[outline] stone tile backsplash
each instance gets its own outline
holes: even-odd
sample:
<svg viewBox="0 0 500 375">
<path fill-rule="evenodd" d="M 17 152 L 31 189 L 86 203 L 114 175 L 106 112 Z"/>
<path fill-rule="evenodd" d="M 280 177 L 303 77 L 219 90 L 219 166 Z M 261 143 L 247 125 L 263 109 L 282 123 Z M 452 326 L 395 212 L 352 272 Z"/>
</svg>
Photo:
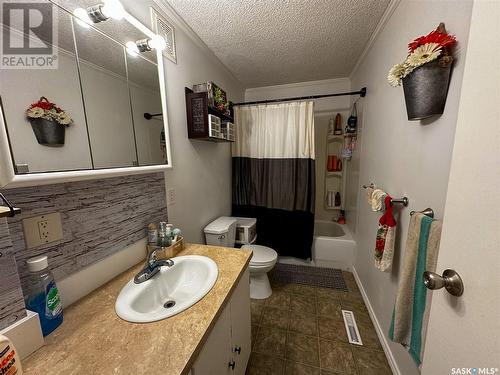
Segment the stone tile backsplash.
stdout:
<svg viewBox="0 0 500 375">
<path fill-rule="evenodd" d="M 154 174 L 129 176 L 14 189 L 3 191 L 4 195 L 19 208 L 23 209 L 21 214 L 0 223 L 0 251 L 3 255 L 0 259 L 0 329 L 25 316 L 23 299 L 20 286 L 25 281 L 28 272 L 24 262 L 29 258 L 43 254 L 49 256 L 49 264 L 57 281 L 138 241 L 146 236 L 147 223 L 167 220 L 167 213 L 164 178 L 163 172 Z M 26 250 L 21 219 L 59 211 L 61 215 L 64 236 L 62 240 Z"/>
<path fill-rule="evenodd" d="M 13 248 L 6 218 L 0 218 L 0 330 L 20 319 L 26 316 L 25 306 L 19 277 L 13 253 Z"/>
</svg>

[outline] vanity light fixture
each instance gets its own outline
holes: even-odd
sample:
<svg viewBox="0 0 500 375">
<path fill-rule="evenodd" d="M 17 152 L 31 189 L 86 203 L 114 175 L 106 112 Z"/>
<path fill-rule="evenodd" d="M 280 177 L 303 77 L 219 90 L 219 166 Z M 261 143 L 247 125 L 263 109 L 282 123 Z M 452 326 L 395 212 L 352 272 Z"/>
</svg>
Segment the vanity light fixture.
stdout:
<svg viewBox="0 0 500 375">
<path fill-rule="evenodd" d="M 134 57 L 139 56 L 137 55 L 141 52 L 140 51 L 136 43 L 136 42 L 131 41 L 127 41 L 125 45 L 127 53 L 131 56 Z"/>
<path fill-rule="evenodd" d="M 117 20 L 121 20 L 126 14 L 126 12 L 119 0 L 104 0 L 103 3 L 91 6 L 85 9 L 81 8 L 78 8 L 73 11 L 73 13 L 77 18 L 78 24 L 84 27 L 88 27 L 89 24 L 105 21 L 110 18 Z"/>
<path fill-rule="evenodd" d="M 153 37 L 139 40 L 135 42 L 137 48 L 139 52 L 143 52 L 150 51 L 154 49 L 162 51 L 166 48 L 167 44 L 165 40 L 162 36 L 158 35 L 154 35 Z"/>
<path fill-rule="evenodd" d="M 77 8 L 72 12 L 75 17 L 76 22 L 82 27 L 87 28 L 89 28 L 92 23 L 93 23 L 86 10 L 82 8 Z"/>
</svg>

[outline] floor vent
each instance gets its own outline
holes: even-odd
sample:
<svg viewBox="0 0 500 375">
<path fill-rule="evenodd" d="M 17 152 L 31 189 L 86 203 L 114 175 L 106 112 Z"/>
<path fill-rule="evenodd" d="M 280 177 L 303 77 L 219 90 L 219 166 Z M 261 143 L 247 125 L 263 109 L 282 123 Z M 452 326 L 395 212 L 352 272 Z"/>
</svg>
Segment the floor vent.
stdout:
<svg viewBox="0 0 500 375">
<path fill-rule="evenodd" d="M 363 345 L 355 319 L 354 314 L 352 311 L 346 310 L 342 310 L 342 313 L 347 334 L 349 343 L 359 345 Z"/>
</svg>

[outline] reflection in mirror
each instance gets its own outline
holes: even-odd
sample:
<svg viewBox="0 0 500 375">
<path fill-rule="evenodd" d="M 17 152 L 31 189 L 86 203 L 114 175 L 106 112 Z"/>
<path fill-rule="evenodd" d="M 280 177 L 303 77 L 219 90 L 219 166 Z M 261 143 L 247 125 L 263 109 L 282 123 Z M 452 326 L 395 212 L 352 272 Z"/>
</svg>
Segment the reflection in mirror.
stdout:
<svg viewBox="0 0 500 375">
<path fill-rule="evenodd" d="M 137 165 L 137 155 L 136 151 L 129 93 L 127 82 L 125 51 L 124 47 L 96 30 L 74 23 L 74 27 L 81 81 L 94 168 L 103 168 L 126 167 Z"/>
<path fill-rule="evenodd" d="M 0 69 L 0 92 L 8 135 L 16 173 L 29 173 L 86 169 L 91 169 L 92 165 L 80 86 L 70 16 L 60 10 L 56 18 L 57 22 L 58 69 Z M 27 118 L 27 110 L 30 105 L 39 101 L 41 97 L 46 97 L 42 102 L 41 107 L 48 106 L 47 99 L 63 110 L 73 120 L 66 126 L 62 116 L 50 115 L 42 110 L 35 109 L 31 112 L 32 118 Z M 13 25 L 9 36 L 21 42 L 24 35 Z M 44 41 L 51 41 L 49 30 L 38 31 Z M 3 32 L 7 31 L 7 26 L 3 26 Z M 52 8 L 57 12 L 57 7 Z"/>
<path fill-rule="evenodd" d="M 163 117 L 161 115 L 162 110 L 157 65 L 149 60 L 144 58 L 142 54 L 133 54 L 127 53 L 127 63 L 129 86 L 136 141 L 137 147 L 138 161 L 140 166 L 163 164 L 167 163 Z M 158 116 L 150 117 L 144 114 L 152 114 Z"/>
</svg>

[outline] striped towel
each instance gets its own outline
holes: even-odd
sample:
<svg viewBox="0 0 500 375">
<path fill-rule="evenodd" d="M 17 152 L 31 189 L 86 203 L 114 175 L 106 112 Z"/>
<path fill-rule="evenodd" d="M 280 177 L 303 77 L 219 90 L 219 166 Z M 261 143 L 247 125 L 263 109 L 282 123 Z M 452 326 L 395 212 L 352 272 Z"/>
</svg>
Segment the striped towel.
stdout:
<svg viewBox="0 0 500 375">
<path fill-rule="evenodd" d="M 420 213 L 415 213 L 410 221 L 405 253 L 401 275 L 389 333 L 389 337 L 392 341 L 400 343 L 408 348 L 410 354 L 417 365 L 421 365 L 430 307 L 430 296 L 423 282 L 423 271 L 431 271 L 435 273 L 442 225 L 440 221 L 434 220 Z"/>
</svg>

